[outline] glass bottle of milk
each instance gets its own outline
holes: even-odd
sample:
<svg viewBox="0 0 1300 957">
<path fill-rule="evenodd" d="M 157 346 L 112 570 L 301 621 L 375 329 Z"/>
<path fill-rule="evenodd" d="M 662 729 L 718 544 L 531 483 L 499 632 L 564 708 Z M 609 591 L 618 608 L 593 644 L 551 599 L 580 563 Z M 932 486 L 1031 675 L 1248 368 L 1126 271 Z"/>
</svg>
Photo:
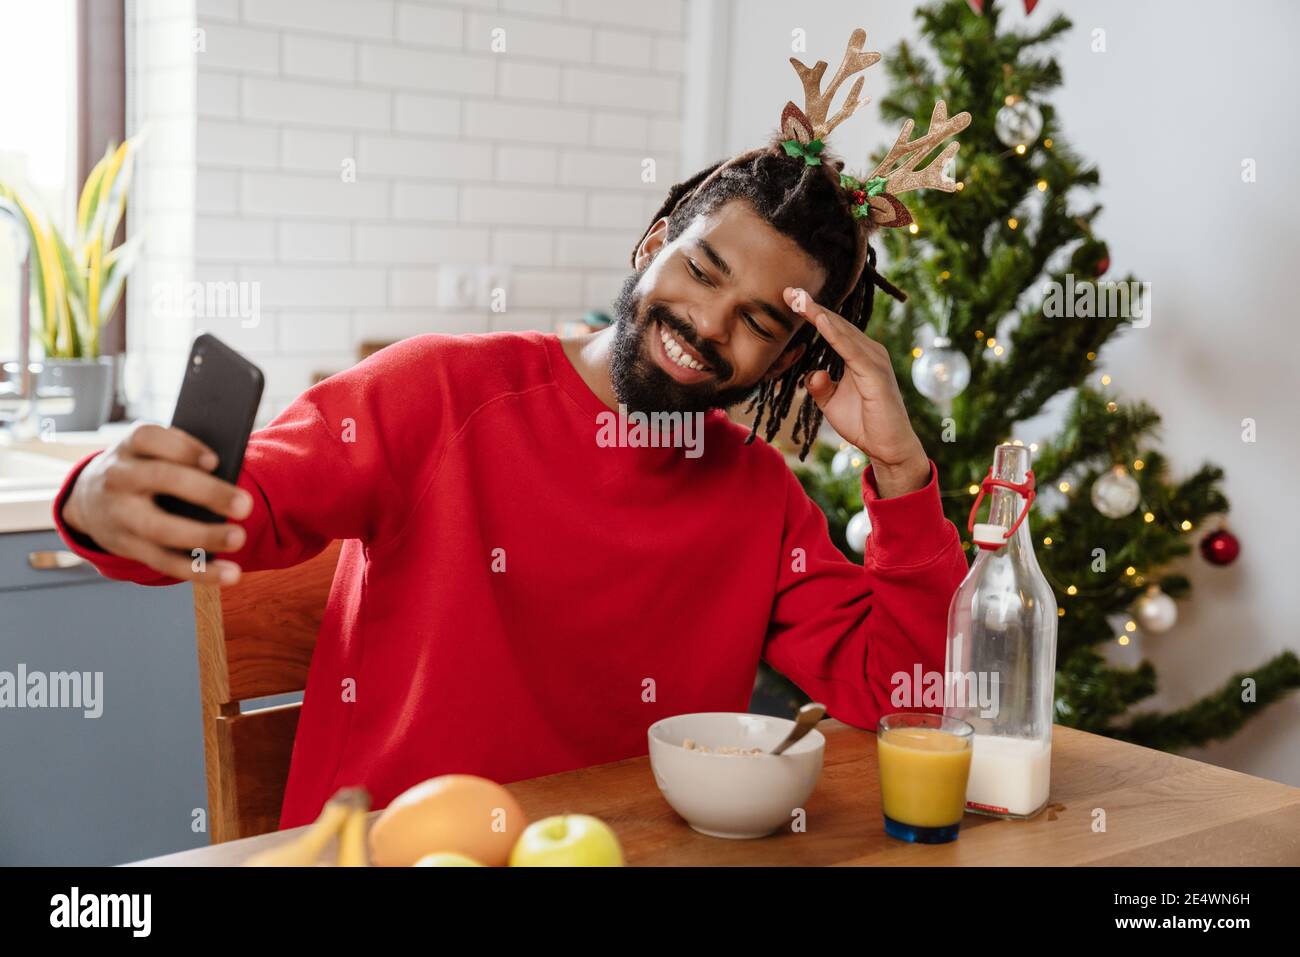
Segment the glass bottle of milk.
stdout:
<svg viewBox="0 0 1300 957">
<path fill-rule="evenodd" d="M 944 714 L 968 721 L 975 729 L 966 810 L 1010 819 L 1033 817 L 1048 801 L 1055 673 L 1057 601 L 1037 562 L 1031 541 L 1028 513 L 1034 495 L 1028 448 L 1004 443 L 996 447 L 993 465 L 972 510 L 969 527 L 979 552 L 949 607 Z M 977 512 L 986 494 L 991 504 L 987 523 L 975 524 Z"/>
</svg>

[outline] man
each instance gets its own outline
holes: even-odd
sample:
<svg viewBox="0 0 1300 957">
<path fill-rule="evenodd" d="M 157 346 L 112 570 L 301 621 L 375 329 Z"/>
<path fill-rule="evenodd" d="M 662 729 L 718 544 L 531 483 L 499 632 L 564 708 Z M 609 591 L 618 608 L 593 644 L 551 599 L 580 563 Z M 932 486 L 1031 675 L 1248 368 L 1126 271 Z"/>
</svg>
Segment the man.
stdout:
<svg viewBox="0 0 1300 957">
<path fill-rule="evenodd" d="M 812 165 L 776 146 L 712 168 L 674 189 L 632 255 L 635 268 L 614 304 L 615 325 L 591 336 L 565 340 L 539 333 L 414 337 L 310 388 L 250 441 L 237 488 L 214 478 L 212 452 L 180 431 L 149 424 L 73 469 L 55 501 L 55 520 L 66 542 L 108 576 L 157 586 L 184 580 L 233 583 L 241 571 L 288 566 L 314 556 L 333 539 L 345 540 L 308 682 L 279 826 L 309 823 L 340 786 L 364 785 L 380 808 L 407 787 L 439 773 L 468 772 L 505 782 L 646 753 L 646 726 L 683 711 L 745 711 L 761 656 L 845 722 L 870 729 L 889 710 L 892 675 L 942 671 L 947 603 L 967 568 L 956 530 L 942 515 L 935 470 L 911 427 L 885 349 L 861 332 L 878 279 L 834 174 L 843 164 Z M 820 414 L 870 458 L 862 489 L 872 524 L 863 567 L 845 560 L 828 538 L 826 523 L 778 452 L 729 420 L 721 410 L 752 394 L 775 431 L 803 380 L 809 396 L 798 412 L 807 449 Z M 651 446 L 602 442 L 600 422 L 621 406 L 636 412 L 705 412 L 697 456 L 671 441 Z M 231 521 L 209 526 L 165 513 L 152 500 L 163 492 L 206 506 Z M 213 555 L 201 572 L 191 568 L 193 547 Z M 856 326 L 824 303 L 847 304 Z"/>
</svg>

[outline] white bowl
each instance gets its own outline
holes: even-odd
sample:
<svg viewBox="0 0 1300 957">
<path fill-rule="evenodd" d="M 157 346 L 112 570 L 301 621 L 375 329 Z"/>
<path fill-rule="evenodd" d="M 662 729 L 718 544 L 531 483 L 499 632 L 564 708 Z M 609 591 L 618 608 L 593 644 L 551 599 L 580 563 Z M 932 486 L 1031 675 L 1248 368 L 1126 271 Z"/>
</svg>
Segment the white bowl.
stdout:
<svg viewBox="0 0 1300 957">
<path fill-rule="evenodd" d="M 822 767 L 825 737 L 814 729 L 780 756 L 714 753 L 719 747 L 762 748 L 765 752 L 778 744 L 795 725 L 791 719 L 732 712 L 678 714 L 658 721 L 648 727 L 649 757 L 655 780 L 667 802 L 693 829 L 710 836 L 737 839 L 762 837 L 791 824 L 795 813 L 813 792 Z M 683 747 L 686 738 L 714 750 L 708 753 Z"/>
</svg>

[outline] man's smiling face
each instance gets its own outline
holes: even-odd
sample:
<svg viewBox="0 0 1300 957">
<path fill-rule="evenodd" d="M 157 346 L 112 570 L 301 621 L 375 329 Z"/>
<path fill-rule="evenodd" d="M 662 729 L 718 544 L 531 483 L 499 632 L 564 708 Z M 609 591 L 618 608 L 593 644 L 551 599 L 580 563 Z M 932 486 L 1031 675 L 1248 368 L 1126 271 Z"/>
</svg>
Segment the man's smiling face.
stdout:
<svg viewBox="0 0 1300 957">
<path fill-rule="evenodd" d="M 630 274 L 614 303 L 616 324 L 611 371 L 616 396 L 634 411 L 695 411 L 728 407 L 746 398 L 761 380 L 781 376 L 802 353 L 804 346 L 790 342 L 804 323 L 785 303 L 783 291 L 787 286 L 819 292 L 827 274 L 796 243 L 759 217 L 745 200 L 731 200 L 709 214 L 700 216 L 670 243 L 666 243 L 667 219 L 660 219 L 647 234 L 637 255 L 637 272 Z"/>
</svg>

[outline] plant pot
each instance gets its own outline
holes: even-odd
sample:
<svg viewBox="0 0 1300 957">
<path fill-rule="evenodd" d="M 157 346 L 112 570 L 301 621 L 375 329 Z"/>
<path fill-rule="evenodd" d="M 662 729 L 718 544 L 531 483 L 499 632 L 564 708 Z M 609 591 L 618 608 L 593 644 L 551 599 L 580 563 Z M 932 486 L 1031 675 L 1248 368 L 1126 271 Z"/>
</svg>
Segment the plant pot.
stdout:
<svg viewBox="0 0 1300 957">
<path fill-rule="evenodd" d="M 80 431 L 95 431 L 105 424 L 111 411 L 113 375 L 115 362 L 113 356 L 102 356 L 92 359 L 45 359 L 39 381 L 38 390 L 54 387 L 69 389 L 75 405 L 70 413 L 48 416 L 57 432 Z"/>
</svg>

